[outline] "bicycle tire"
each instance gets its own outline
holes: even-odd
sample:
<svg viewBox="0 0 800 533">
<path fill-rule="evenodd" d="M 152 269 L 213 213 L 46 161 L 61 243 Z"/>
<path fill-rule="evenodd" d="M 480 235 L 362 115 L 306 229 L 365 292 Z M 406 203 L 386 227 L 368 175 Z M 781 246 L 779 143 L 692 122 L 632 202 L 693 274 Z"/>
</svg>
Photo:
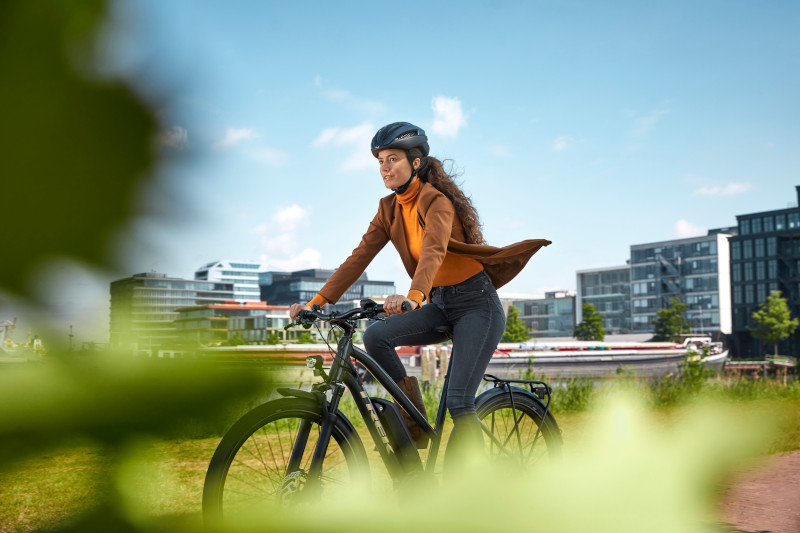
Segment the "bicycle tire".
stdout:
<svg viewBox="0 0 800 533">
<path fill-rule="evenodd" d="M 263 505 L 287 504 L 301 492 L 305 482 L 304 475 L 307 471 L 323 418 L 323 409 L 316 401 L 299 398 L 285 398 L 272 401 L 255 408 L 238 420 L 224 436 L 213 454 L 206 476 L 203 491 L 203 517 L 211 521 L 256 510 Z M 320 497 L 324 496 L 325 490 L 336 484 L 343 485 L 368 480 L 366 452 L 360 438 L 344 415 L 338 413 L 323 465 Z M 308 439 L 298 467 L 292 472 L 287 472 L 287 465 L 302 419 L 311 423 Z"/>
<path fill-rule="evenodd" d="M 502 444 L 500 447 L 489 435 L 484 435 L 485 451 L 490 458 L 500 458 L 511 459 L 521 466 L 530 466 L 540 461 L 559 461 L 562 454 L 562 439 L 561 432 L 552 416 L 545 417 L 545 406 L 528 394 L 513 393 L 513 407 L 508 393 L 496 394 L 476 404 L 477 415 L 484 425 Z M 518 429 L 514 431 L 514 412 L 516 412 Z"/>
</svg>

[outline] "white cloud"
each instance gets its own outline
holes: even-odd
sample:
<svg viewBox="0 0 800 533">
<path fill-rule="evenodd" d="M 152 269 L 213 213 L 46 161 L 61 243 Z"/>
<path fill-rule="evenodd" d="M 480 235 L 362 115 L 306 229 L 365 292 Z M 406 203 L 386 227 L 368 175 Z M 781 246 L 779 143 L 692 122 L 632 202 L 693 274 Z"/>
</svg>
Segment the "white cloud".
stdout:
<svg viewBox="0 0 800 533">
<path fill-rule="evenodd" d="M 254 139 L 258 137 L 258 132 L 252 128 L 229 128 L 226 132 L 225 137 L 213 145 L 213 149 L 224 150 L 230 149 L 244 141 Z"/>
<path fill-rule="evenodd" d="M 752 189 L 752 184 L 748 182 L 738 183 L 730 182 L 723 186 L 703 186 L 693 192 L 692 195 L 713 196 L 719 197 L 722 196 L 729 196 L 742 194 Z"/>
<path fill-rule="evenodd" d="M 314 76 L 314 85 L 320 89 L 320 95 L 325 99 L 361 113 L 369 116 L 384 113 L 387 107 L 381 102 L 372 100 L 362 99 L 352 95 L 349 91 L 342 89 L 325 87 L 324 79 L 319 75 Z"/>
<path fill-rule="evenodd" d="M 296 255 L 288 258 L 282 259 L 271 257 L 265 254 L 260 254 L 260 262 L 268 266 L 267 268 L 278 270 L 291 271 L 301 270 L 313 268 L 319 268 L 321 264 L 321 252 L 310 248 L 306 248 Z"/>
<path fill-rule="evenodd" d="M 303 223 L 307 221 L 313 211 L 310 207 L 306 208 L 294 204 L 276 212 L 272 218 L 273 222 L 283 231 L 291 231 L 295 229 Z"/>
<path fill-rule="evenodd" d="M 367 139 L 365 147 L 369 152 L 369 143 L 374 133 L 374 128 L 372 124 L 367 121 L 357 126 L 346 129 L 339 127 L 334 127 L 323 130 L 319 136 L 313 141 L 312 146 L 319 147 L 331 144 L 338 146 L 353 145 Z"/>
<path fill-rule="evenodd" d="M 333 127 L 323 130 L 317 138 L 312 142 L 312 146 L 319 148 L 328 146 L 343 147 L 347 149 L 347 155 L 345 159 L 340 165 L 340 170 L 354 170 L 377 167 L 369 149 L 370 143 L 375 131 L 374 126 L 369 122 L 365 122 L 357 126 L 350 128 Z"/>
<path fill-rule="evenodd" d="M 338 127 L 331 127 L 333 128 L 328 128 L 322 131 L 318 137 L 312 142 L 312 146 L 317 147 L 324 146 L 332 142 L 336 142 L 337 138 L 337 133 L 342 129 Z"/>
<path fill-rule="evenodd" d="M 246 153 L 253 159 L 260 163 L 271 166 L 279 166 L 285 163 L 287 159 L 286 153 L 276 148 L 262 147 L 257 147 L 250 149 L 248 149 Z"/>
<path fill-rule="evenodd" d="M 298 229 L 309 226 L 312 209 L 294 204 L 280 209 L 273 214 L 268 222 L 263 223 L 251 229 L 250 233 L 259 236 L 259 257 L 261 262 L 271 268 L 283 270 L 295 270 L 319 267 L 321 263 L 321 252 L 308 248 L 298 251 L 296 246 L 299 241 L 296 234 Z"/>
<path fill-rule="evenodd" d="M 641 138 L 646 136 L 653 130 L 663 117 L 671 112 L 670 110 L 662 106 L 659 106 L 646 114 L 635 118 L 629 134 L 635 138 Z"/>
<path fill-rule="evenodd" d="M 178 149 L 184 149 L 188 147 L 188 131 L 184 128 L 176 125 L 168 130 L 162 131 L 159 139 L 161 146 L 170 147 Z"/>
<path fill-rule="evenodd" d="M 707 231 L 706 229 L 695 225 L 688 221 L 681 219 L 676 222 L 674 229 L 675 238 L 686 238 L 706 235 Z"/>
<path fill-rule="evenodd" d="M 559 136 L 553 141 L 552 146 L 553 151 L 562 151 L 568 148 L 572 144 L 573 138 L 569 136 Z"/>
<path fill-rule="evenodd" d="M 466 125 L 467 118 L 462 109 L 462 105 L 460 100 L 456 98 L 450 98 L 442 96 L 433 97 L 432 103 L 432 107 L 434 114 L 434 119 L 432 128 L 434 132 L 444 137 L 455 137 L 460 129 Z"/>
</svg>

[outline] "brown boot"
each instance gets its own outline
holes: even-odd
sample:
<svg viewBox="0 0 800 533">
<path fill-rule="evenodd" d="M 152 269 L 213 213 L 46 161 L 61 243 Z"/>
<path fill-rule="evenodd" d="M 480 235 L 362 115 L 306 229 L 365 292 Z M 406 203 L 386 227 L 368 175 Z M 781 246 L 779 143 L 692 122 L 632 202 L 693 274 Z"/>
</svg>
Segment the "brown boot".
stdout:
<svg viewBox="0 0 800 533">
<path fill-rule="evenodd" d="M 417 378 L 407 376 L 397 383 L 397 384 L 423 416 L 427 419 L 428 417 Z M 427 447 L 429 438 L 427 434 L 399 405 L 395 400 L 395 403 L 400 411 L 402 418 L 418 448 L 423 449 Z"/>
</svg>

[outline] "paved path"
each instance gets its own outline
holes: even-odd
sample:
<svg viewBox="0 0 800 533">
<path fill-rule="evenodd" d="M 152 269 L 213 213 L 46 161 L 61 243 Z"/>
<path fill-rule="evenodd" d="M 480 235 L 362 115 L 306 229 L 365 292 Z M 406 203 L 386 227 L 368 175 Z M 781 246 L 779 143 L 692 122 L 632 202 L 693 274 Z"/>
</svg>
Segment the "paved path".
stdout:
<svg viewBox="0 0 800 533">
<path fill-rule="evenodd" d="M 769 459 L 765 464 L 748 469 L 736 478 L 732 486 L 725 494 L 723 500 L 723 513 L 726 521 L 733 531 L 745 533 L 800 533 L 800 451 L 787 454 L 777 455 Z"/>
</svg>

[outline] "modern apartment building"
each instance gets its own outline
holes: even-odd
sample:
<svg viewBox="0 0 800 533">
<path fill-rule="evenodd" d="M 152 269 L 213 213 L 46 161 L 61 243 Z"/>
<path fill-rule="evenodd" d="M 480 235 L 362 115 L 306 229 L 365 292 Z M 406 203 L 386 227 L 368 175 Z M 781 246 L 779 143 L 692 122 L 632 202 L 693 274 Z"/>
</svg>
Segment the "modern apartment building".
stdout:
<svg viewBox="0 0 800 533">
<path fill-rule="evenodd" d="M 177 309 L 178 317 L 175 321 L 175 326 L 182 344 L 188 347 L 203 345 L 217 345 L 227 343 L 234 338 L 245 344 L 265 344 L 270 334 L 277 333 L 281 340 L 287 339 L 286 332 L 282 329 L 289 323 L 289 306 L 271 306 L 263 302 L 230 302 L 226 303 L 185 307 Z"/>
<path fill-rule="evenodd" d="M 259 274 L 261 267 L 260 263 L 249 261 L 217 260 L 206 264 L 195 271 L 195 280 L 201 280 L 227 282 L 233 283 L 234 291 L 233 300 L 241 302 L 252 301 L 260 301 Z"/>
<path fill-rule="evenodd" d="M 520 319 L 524 321 L 529 330 L 529 334 L 533 337 L 557 337 L 572 336 L 576 323 L 576 297 L 574 292 L 568 291 L 545 292 L 545 297 L 532 299 L 512 300 L 511 304 L 520 312 Z"/>
<path fill-rule="evenodd" d="M 654 332 L 653 321 L 658 310 L 667 308 L 671 298 L 675 297 L 688 306 L 686 317 L 695 333 L 718 334 L 731 334 L 731 307 L 729 241 L 733 228 L 725 228 L 718 230 L 710 230 L 706 236 L 635 245 L 631 245 L 631 320 L 633 333 Z"/>
<path fill-rule="evenodd" d="M 577 275 L 576 312 L 576 323 L 580 323 L 583 319 L 582 312 L 582 304 L 593 304 L 596 311 L 603 315 L 603 326 L 608 334 L 626 334 L 631 333 L 631 303 L 630 264 L 619 266 L 578 271 Z"/>
<path fill-rule="evenodd" d="M 113 348 L 127 350 L 151 349 L 173 344 L 180 339 L 174 322 L 178 317 L 177 308 L 230 301 L 233 297 L 233 283 L 170 278 L 166 274 L 151 272 L 138 274 L 112 282 L 110 286 L 110 343 Z"/>
<path fill-rule="evenodd" d="M 259 278 L 261 300 L 276 305 L 289 305 L 300 302 L 306 302 L 312 299 L 335 271 L 323 269 L 310 269 L 294 272 L 269 271 L 260 273 Z M 377 281 L 369 280 L 365 272 L 358 279 L 344 294 L 340 300 L 359 300 L 363 298 L 378 298 L 396 293 L 395 283 L 391 281 Z"/>
<path fill-rule="evenodd" d="M 771 291 L 780 291 L 782 296 L 786 298 L 792 317 L 800 317 L 800 209 L 797 205 L 787 208 L 741 215 L 737 216 L 738 235 L 731 238 L 731 274 L 734 346 L 739 356 L 759 356 L 771 348 L 759 346 L 759 341 L 751 336 L 749 328 L 754 326 L 752 315 L 767 298 Z M 793 336 L 779 344 L 779 352 L 796 356 L 800 351 L 800 332 L 796 332 Z M 797 199 L 800 204 L 800 186 L 796 186 Z"/>
</svg>

